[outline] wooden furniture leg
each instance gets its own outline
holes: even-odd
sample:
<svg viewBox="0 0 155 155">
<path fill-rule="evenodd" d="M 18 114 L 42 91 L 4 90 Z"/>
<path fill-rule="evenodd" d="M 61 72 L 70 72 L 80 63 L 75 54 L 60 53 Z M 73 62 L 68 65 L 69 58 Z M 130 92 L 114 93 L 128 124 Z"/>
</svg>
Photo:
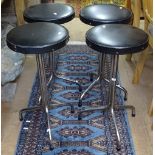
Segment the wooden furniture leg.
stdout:
<svg viewBox="0 0 155 155">
<path fill-rule="evenodd" d="M 133 78 L 132 83 L 134 84 L 138 84 L 140 80 L 140 79 L 144 66 L 146 60 L 148 55 L 148 51 L 146 48 L 141 54 L 139 58 L 139 61 L 137 63 Z"/>
<path fill-rule="evenodd" d="M 141 0 L 135 0 L 134 2 L 134 4 L 135 2 L 133 11 L 134 13 L 134 26 L 139 27 L 140 23 L 140 19 L 141 7 Z"/>
<path fill-rule="evenodd" d="M 148 112 L 149 116 L 152 117 L 153 115 L 153 101 L 152 101 L 149 107 Z"/>
<path fill-rule="evenodd" d="M 25 4 L 24 0 L 15 0 L 15 8 L 17 19 L 17 24 L 19 25 L 23 25 L 25 22 L 23 16 L 23 12 L 25 9 Z"/>
<path fill-rule="evenodd" d="M 131 8 L 133 8 L 134 18 L 133 25 L 137 27 L 139 27 L 140 23 L 140 19 L 141 7 L 141 0 L 135 0 L 133 3 L 135 4 L 132 5 L 131 2 L 129 3 L 128 1 L 129 4 L 128 5 L 130 4 L 130 7 L 131 5 L 134 6 Z M 132 55 L 133 54 L 129 54 L 126 56 L 126 60 L 128 61 L 131 61 Z"/>
<path fill-rule="evenodd" d="M 127 54 L 126 56 L 126 60 L 129 61 L 131 61 L 132 55 L 133 54 Z"/>
<path fill-rule="evenodd" d="M 151 118 L 153 115 L 153 100 L 149 106 L 148 110 L 148 114 Z M 151 125 L 151 129 L 153 130 L 153 122 Z"/>
</svg>

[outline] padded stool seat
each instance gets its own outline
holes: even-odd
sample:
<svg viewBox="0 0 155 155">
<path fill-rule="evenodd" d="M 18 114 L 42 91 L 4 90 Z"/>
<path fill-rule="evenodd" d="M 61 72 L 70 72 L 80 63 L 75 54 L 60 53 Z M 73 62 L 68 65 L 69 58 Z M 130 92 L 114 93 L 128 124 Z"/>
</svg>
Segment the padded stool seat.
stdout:
<svg viewBox="0 0 155 155">
<path fill-rule="evenodd" d="M 148 46 L 148 37 L 147 33 L 146 33 L 140 29 L 132 26 L 131 25 L 119 24 L 109 24 L 105 25 L 102 25 L 94 27 L 87 32 L 86 35 L 86 41 L 88 45 L 89 46 L 94 49 L 100 52 L 102 52 L 108 54 L 117 54 L 121 55 L 123 54 L 134 53 L 139 52 L 144 49 Z"/>
<path fill-rule="evenodd" d="M 30 22 L 28 23 L 37 22 L 50 22 L 54 23 L 61 24 L 65 23 L 73 19 L 75 15 L 74 9 L 70 6 L 62 4 L 46 3 L 42 3 L 44 4 L 40 4 L 32 6 L 28 8 L 24 11 L 24 17 L 25 21 Z"/>
<path fill-rule="evenodd" d="M 86 7 L 81 10 L 80 15 L 80 20 L 85 23 L 91 25 L 95 26 L 103 24 L 112 24 L 116 23 L 127 24 L 131 22 L 133 18 L 133 14 L 129 9 L 115 5 L 111 4 L 99 4 L 97 5 L 91 5 Z"/>
<path fill-rule="evenodd" d="M 7 44 L 9 48 L 16 52 L 22 53 L 25 54 L 40 54 L 50 52 L 61 48 L 61 47 L 65 46 L 69 39 L 69 34 L 67 29 L 60 25 L 59 25 L 52 23 L 45 23 L 40 22 L 42 23 L 32 23 L 20 26 L 13 29 L 7 34 Z"/>
</svg>

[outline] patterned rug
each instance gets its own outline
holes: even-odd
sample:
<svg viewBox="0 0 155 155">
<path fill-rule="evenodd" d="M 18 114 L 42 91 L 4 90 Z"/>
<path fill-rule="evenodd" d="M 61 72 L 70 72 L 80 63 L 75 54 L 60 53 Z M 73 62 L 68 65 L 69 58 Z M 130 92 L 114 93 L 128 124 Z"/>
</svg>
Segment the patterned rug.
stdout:
<svg viewBox="0 0 155 155">
<path fill-rule="evenodd" d="M 33 113 L 27 113 L 24 118 L 21 129 L 18 142 L 17 144 L 16 155 L 135 155 L 135 153 L 126 111 L 116 111 L 116 119 L 121 139 L 121 151 L 118 152 L 116 149 L 116 135 L 114 125 L 111 116 L 110 112 L 104 112 L 98 111 L 83 113 L 83 120 L 78 121 L 77 114 L 80 109 L 77 105 L 80 94 L 78 90 L 78 86 L 74 84 L 61 79 L 55 79 L 49 87 L 49 93 L 51 97 L 50 104 L 55 104 L 64 103 L 65 105 L 58 106 L 51 110 L 50 111 L 50 119 L 51 123 L 53 143 L 55 148 L 53 151 L 50 151 L 49 146 L 49 140 L 47 130 L 47 124 L 45 114 L 41 111 L 37 111 Z M 92 50 L 85 45 L 69 45 L 59 51 L 59 55 L 57 61 L 57 73 L 64 76 L 69 78 L 78 80 L 81 82 L 83 90 L 87 88 L 90 84 L 89 75 L 90 72 L 97 73 L 98 65 L 98 53 Z M 103 105 L 107 105 L 107 99 L 108 87 L 103 81 L 102 88 L 100 82 L 89 92 L 85 96 L 83 103 L 83 107 L 93 107 Z M 38 76 L 37 74 L 33 85 L 28 107 L 31 107 L 38 104 L 39 92 L 39 85 Z M 110 72 L 111 60 L 110 56 L 107 56 L 104 73 L 107 78 Z M 123 98 L 123 94 L 117 90 L 116 95 L 116 104 L 124 104 Z M 75 113 L 70 113 L 70 108 L 69 104 L 75 104 Z M 46 70 L 48 78 L 49 76 L 49 72 L 50 71 Z"/>
</svg>

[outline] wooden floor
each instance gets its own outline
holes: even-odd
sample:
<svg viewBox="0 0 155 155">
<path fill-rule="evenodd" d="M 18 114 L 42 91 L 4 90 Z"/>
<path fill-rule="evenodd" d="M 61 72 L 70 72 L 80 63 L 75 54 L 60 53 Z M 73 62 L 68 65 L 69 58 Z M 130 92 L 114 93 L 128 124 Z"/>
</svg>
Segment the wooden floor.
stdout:
<svg viewBox="0 0 155 155">
<path fill-rule="evenodd" d="M 128 100 L 127 104 L 135 105 L 137 114 L 135 118 L 130 117 L 130 111 L 129 114 L 129 121 L 131 126 L 131 130 L 134 142 L 136 153 L 138 155 L 153 155 L 152 148 L 153 143 L 152 140 L 152 132 L 151 127 L 152 119 L 147 115 L 148 106 L 152 99 L 152 89 L 153 81 L 152 74 L 153 70 L 152 63 L 152 59 L 150 58 L 145 65 L 143 74 L 139 85 L 132 85 L 132 80 L 134 68 L 135 67 L 134 63 L 129 63 L 125 60 L 125 56 L 121 56 L 119 64 L 120 75 L 122 84 L 128 91 Z M 15 98 L 13 102 L 9 104 L 7 103 L 2 103 L 2 135 L 1 139 L 2 143 L 2 155 L 13 155 L 16 147 L 16 144 L 20 127 L 21 124 L 18 119 L 18 113 L 19 109 L 26 107 L 30 92 L 31 92 L 31 88 L 34 78 L 36 70 L 35 61 L 35 57 L 29 56 L 26 60 L 24 67 L 24 71 L 18 80 L 18 85 Z M 80 22 L 79 19 L 74 19 L 74 20 L 64 25 L 68 28 L 71 37 L 71 41 L 85 41 L 85 33 L 90 27 Z"/>
</svg>

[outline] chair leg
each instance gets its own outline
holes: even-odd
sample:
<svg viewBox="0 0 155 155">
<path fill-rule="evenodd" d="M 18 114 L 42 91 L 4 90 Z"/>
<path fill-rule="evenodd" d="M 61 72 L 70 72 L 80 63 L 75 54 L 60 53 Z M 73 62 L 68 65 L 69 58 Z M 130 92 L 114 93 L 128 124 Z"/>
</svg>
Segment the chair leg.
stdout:
<svg viewBox="0 0 155 155">
<path fill-rule="evenodd" d="M 116 84 L 116 88 L 117 88 L 123 91 L 124 93 L 124 100 L 127 101 L 128 93 L 126 89 L 118 84 Z M 103 80 L 108 83 L 111 82 L 109 80 L 104 78 Z"/>
<path fill-rule="evenodd" d="M 153 99 L 149 106 L 148 110 L 148 114 L 151 118 L 153 115 Z M 151 128 L 153 131 L 153 123 L 152 121 Z"/>
<path fill-rule="evenodd" d="M 55 71 L 56 69 L 55 62 L 56 64 L 55 59 L 55 53 L 53 52 L 51 53 L 49 53 L 48 56 L 48 62 L 49 66 L 52 70 L 52 72 L 51 76 L 54 76 L 60 79 L 61 79 L 74 83 L 78 86 L 79 92 L 82 92 L 82 87 L 78 80 L 71 79 L 61 76 L 57 75 Z M 49 84 L 51 80 L 49 80 L 48 84 Z"/>
<path fill-rule="evenodd" d="M 131 61 L 132 55 L 133 54 L 127 54 L 126 57 L 126 61 Z"/>
<path fill-rule="evenodd" d="M 153 115 L 153 101 L 152 101 L 149 106 L 148 113 L 151 118 Z"/>
<path fill-rule="evenodd" d="M 120 144 L 121 142 L 119 133 L 116 121 L 116 119 L 113 107 L 111 109 L 111 113 L 114 124 L 116 132 L 117 137 L 116 142 L 117 140 L 116 146 L 116 148 L 119 152 L 121 149 L 121 145 Z"/>
<path fill-rule="evenodd" d="M 98 73 L 99 75 L 96 80 L 91 79 L 91 76 L 93 76 L 92 72 L 90 75 L 90 81 L 93 81 L 91 84 L 92 85 L 88 85 L 90 86 L 81 94 L 78 105 L 80 108 L 82 105 L 82 101 L 86 93 L 92 89 L 96 83 L 102 79 L 103 77 L 103 69 L 105 61 L 105 57 L 106 55 L 102 53 L 100 57 L 99 58 L 99 66 Z"/>
<path fill-rule="evenodd" d="M 101 76 L 99 76 L 88 88 L 84 91 L 80 97 L 78 105 L 80 108 L 82 105 L 82 101 L 86 93 L 91 90 L 94 86 L 101 78 Z"/>
<path fill-rule="evenodd" d="M 23 121 L 23 113 L 28 112 L 33 112 L 34 111 L 43 109 L 43 107 L 41 106 L 35 106 L 37 107 L 33 107 L 22 109 L 19 111 L 19 120 L 22 121 Z"/>
<path fill-rule="evenodd" d="M 141 53 L 141 54 L 138 62 L 136 66 L 136 69 L 135 69 L 133 78 L 132 83 L 134 84 L 138 84 L 140 80 L 141 75 L 143 70 L 146 59 L 147 59 L 148 53 L 147 49 L 145 50 Z"/>
<path fill-rule="evenodd" d="M 110 110 L 112 117 L 113 122 L 115 127 L 116 135 L 117 136 L 116 139 L 116 144 L 117 148 L 116 148 L 119 152 L 121 149 L 121 141 L 117 125 L 116 120 L 115 114 L 114 110 L 116 105 L 115 104 L 115 98 L 116 92 L 116 88 L 118 88 L 122 90 L 124 90 L 124 88 L 119 86 L 119 85 L 115 84 L 117 83 L 117 79 L 115 78 L 117 78 L 118 68 L 118 63 L 119 55 L 114 55 L 112 56 L 112 60 L 111 71 L 110 80 L 104 79 L 105 81 L 109 83 L 109 91 L 108 100 L 108 104 L 107 106 L 103 106 L 99 107 L 86 109 L 79 112 L 78 116 L 78 120 L 81 120 L 82 118 L 82 113 L 86 112 L 99 110 L 104 111 L 109 109 L 110 107 Z M 132 115 L 135 116 L 135 108 L 132 106 L 127 105 L 119 106 L 119 104 L 116 108 L 120 109 L 124 109 L 127 108 L 132 110 Z"/>
<path fill-rule="evenodd" d="M 114 106 L 114 108 L 119 110 L 130 109 L 132 112 L 132 117 L 135 117 L 136 115 L 135 107 L 131 105 L 116 105 L 118 106 Z"/>
<path fill-rule="evenodd" d="M 76 84 L 77 85 L 78 85 L 79 92 L 82 92 L 82 87 L 80 83 L 79 82 L 79 81 L 71 79 L 66 78 L 66 77 L 61 76 L 57 75 L 54 71 L 55 78 L 56 76 L 57 78 L 65 80 Z"/>
<path fill-rule="evenodd" d="M 116 89 L 117 88 L 123 91 L 124 93 L 124 101 L 127 101 L 128 94 L 127 90 L 123 87 L 119 85 L 116 85 Z"/>
<path fill-rule="evenodd" d="M 109 110 L 107 109 L 111 106 L 109 104 L 108 106 L 104 106 L 92 108 L 90 108 L 83 110 L 78 113 L 78 120 L 81 120 L 82 118 L 82 113 L 93 111 L 103 111 L 103 112 L 107 110 Z"/>
<path fill-rule="evenodd" d="M 25 5 L 24 0 L 15 0 L 15 8 L 17 19 L 17 23 L 18 25 L 22 25 L 26 23 L 25 22 L 23 16 L 23 12 L 25 9 Z"/>
</svg>

